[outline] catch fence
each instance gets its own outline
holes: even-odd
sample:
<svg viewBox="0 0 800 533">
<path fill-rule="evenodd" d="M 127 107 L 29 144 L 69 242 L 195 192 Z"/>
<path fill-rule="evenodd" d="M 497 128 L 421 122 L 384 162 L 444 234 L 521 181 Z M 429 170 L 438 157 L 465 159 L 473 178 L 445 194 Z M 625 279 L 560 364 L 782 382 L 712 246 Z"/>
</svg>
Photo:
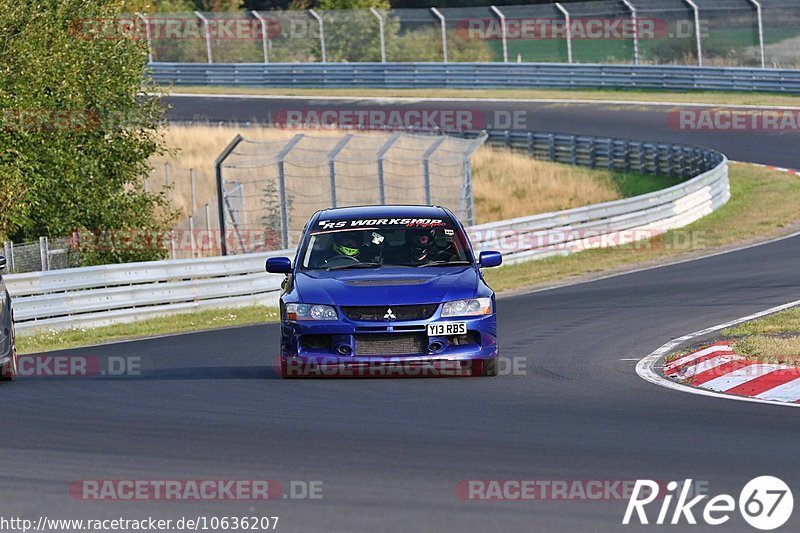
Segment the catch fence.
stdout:
<svg viewBox="0 0 800 533">
<path fill-rule="evenodd" d="M 117 29 L 149 41 L 151 63 L 321 63 L 533 62 L 724 66 L 791 68 L 800 66 L 797 46 L 800 41 L 800 0 L 596 0 L 580 2 L 460 8 L 319 10 L 164 13 L 126 15 L 116 23 Z M 107 24 L 83 24 L 82 32 L 108 32 Z"/>
</svg>

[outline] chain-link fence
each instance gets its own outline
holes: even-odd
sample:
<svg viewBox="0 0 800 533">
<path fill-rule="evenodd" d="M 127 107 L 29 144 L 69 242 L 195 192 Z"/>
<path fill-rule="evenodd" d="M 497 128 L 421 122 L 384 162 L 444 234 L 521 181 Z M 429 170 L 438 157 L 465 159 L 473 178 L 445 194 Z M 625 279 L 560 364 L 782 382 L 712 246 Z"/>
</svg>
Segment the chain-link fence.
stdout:
<svg viewBox="0 0 800 533">
<path fill-rule="evenodd" d="M 126 15 L 125 20 L 135 22 L 137 36 L 148 39 L 153 62 L 257 63 L 332 62 L 556 62 L 706 65 L 791 68 L 800 66 L 797 44 L 800 37 L 800 0 L 593 0 L 561 3 L 462 8 L 333 10 L 167 13 Z"/>
<path fill-rule="evenodd" d="M 72 244 L 69 238 L 49 239 L 45 237 L 41 237 L 38 242 L 13 243 L 7 240 L 0 249 L 0 253 L 7 258 L 7 273 L 20 273 L 61 269 L 81 266 L 79 251 Z"/>
<path fill-rule="evenodd" d="M 473 139 L 400 133 L 379 133 L 371 134 L 341 133 L 336 135 L 318 136 L 299 134 L 283 140 L 253 141 L 238 136 L 219 159 L 218 178 L 222 201 L 219 207 L 228 254 L 288 248 L 297 244 L 304 225 L 314 212 L 323 208 L 352 205 L 389 204 L 440 204 L 450 208 L 467 223 L 474 223 L 470 157 L 485 140 L 485 134 Z"/>
</svg>

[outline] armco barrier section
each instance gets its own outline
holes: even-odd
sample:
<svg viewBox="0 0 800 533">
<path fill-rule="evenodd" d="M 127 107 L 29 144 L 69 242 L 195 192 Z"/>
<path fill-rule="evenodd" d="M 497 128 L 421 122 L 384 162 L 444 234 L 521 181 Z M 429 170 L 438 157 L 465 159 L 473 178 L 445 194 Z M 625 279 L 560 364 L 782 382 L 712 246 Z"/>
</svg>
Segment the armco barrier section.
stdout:
<svg viewBox="0 0 800 533">
<path fill-rule="evenodd" d="M 630 198 L 590 206 L 473 226 L 468 229 L 475 250 L 499 249 L 509 263 L 567 254 L 587 248 L 611 246 L 632 240 L 644 239 L 689 224 L 723 205 L 730 197 L 726 158 L 718 152 L 694 147 L 552 133 L 516 132 L 489 132 L 489 143 L 511 146 L 539 158 L 589 166 L 694 177 L 670 188 Z M 211 258 L 110 265 L 11 275 L 4 277 L 14 300 L 17 331 L 94 327 L 201 309 L 276 304 L 283 276 L 263 272 L 267 257 L 294 254 L 293 249 L 274 252 Z"/>
<path fill-rule="evenodd" d="M 276 305 L 282 275 L 268 274 L 263 270 L 268 257 L 292 254 L 292 249 L 265 253 L 198 259 L 147 262 L 87 267 L 11 275 L 3 277 L 13 298 L 16 329 L 21 332 L 33 329 L 61 329 L 95 327 L 214 307 L 237 307 L 251 305 Z"/>
<path fill-rule="evenodd" d="M 365 88 L 503 88 L 510 89 L 539 88 L 638 89 L 683 90 L 758 91 L 800 94 L 800 70 L 733 67 L 703 67 L 681 66 L 544 63 L 329 63 L 322 64 L 280 63 L 263 64 L 255 63 L 221 64 L 180 63 L 152 63 L 148 67 L 154 81 L 160 84 L 246 86 L 252 87 Z"/>
</svg>

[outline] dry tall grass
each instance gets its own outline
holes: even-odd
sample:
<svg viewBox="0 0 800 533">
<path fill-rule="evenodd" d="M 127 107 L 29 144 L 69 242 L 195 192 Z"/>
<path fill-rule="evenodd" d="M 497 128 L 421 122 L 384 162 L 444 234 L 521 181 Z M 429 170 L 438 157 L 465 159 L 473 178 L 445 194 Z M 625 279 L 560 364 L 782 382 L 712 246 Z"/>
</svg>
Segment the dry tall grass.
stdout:
<svg viewBox="0 0 800 533">
<path fill-rule="evenodd" d="M 474 191 L 477 223 L 485 222 L 580 206 L 619 198 L 619 193 L 607 172 L 533 160 L 526 155 L 503 149 L 483 147 L 475 153 L 473 160 Z M 205 203 L 210 204 L 212 228 L 215 223 L 216 194 L 213 163 L 216 157 L 233 137 L 243 129 L 229 126 L 171 126 L 165 134 L 166 145 L 175 153 L 152 159 L 153 171 L 148 181 L 149 190 L 157 190 L 165 185 L 165 164 L 169 164 L 169 172 L 173 186 L 171 203 L 188 217 L 191 211 L 191 192 L 188 169 L 194 169 L 196 178 L 196 202 L 195 223 L 197 228 L 205 228 L 203 209 Z M 243 132 L 249 140 L 272 140 L 287 139 L 298 132 L 265 128 L 248 128 Z M 340 131 L 312 131 L 313 136 L 340 136 Z"/>
<path fill-rule="evenodd" d="M 620 195 L 608 172 L 555 163 L 533 160 L 526 155 L 501 148 L 484 147 L 477 151 L 473 159 L 475 209 L 479 223 L 577 207 L 617 199 Z"/>
</svg>

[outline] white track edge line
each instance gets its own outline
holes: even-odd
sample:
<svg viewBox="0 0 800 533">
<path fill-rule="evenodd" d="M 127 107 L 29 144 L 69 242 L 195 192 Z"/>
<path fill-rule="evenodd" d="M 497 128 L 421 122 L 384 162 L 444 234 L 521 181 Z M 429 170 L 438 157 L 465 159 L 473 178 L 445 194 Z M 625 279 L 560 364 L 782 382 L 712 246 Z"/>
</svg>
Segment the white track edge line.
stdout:
<svg viewBox="0 0 800 533">
<path fill-rule="evenodd" d="M 168 92 L 164 94 L 169 97 L 188 97 L 234 99 L 238 98 L 251 99 L 296 100 L 322 100 L 393 102 L 467 102 L 471 103 L 478 102 L 498 103 L 502 102 L 521 103 L 607 104 L 612 105 L 641 105 L 674 107 L 678 106 L 689 107 L 707 107 L 741 109 L 751 109 L 800 110 L 800 106 L 748 105 L 713 103 L 669 102 L 645 101 L 577 99 L 538 98 L 480 98 L 436 97 L 344 96 L 318 96 L 247 94 L 229 94 Z"/>
<path fill-rule="evenodd" d="M 792 302 L 771 308 L 740 318 L 694 332 L 672 340 L 652 352 L 640 360 L 636 366 L 636 374 L 646 381 L 670 389 L 687 393 L 724 399 L 791 407 L 800 407 L 800 404 L 735 395 L 697 388 L 676 382 L 663 377 L 656 372 L 654 368 L 658 361 L 681 345 L 691 340 L 717 331 L 772 314 L 800 305 L 800 299 Z"/>
</svg>

